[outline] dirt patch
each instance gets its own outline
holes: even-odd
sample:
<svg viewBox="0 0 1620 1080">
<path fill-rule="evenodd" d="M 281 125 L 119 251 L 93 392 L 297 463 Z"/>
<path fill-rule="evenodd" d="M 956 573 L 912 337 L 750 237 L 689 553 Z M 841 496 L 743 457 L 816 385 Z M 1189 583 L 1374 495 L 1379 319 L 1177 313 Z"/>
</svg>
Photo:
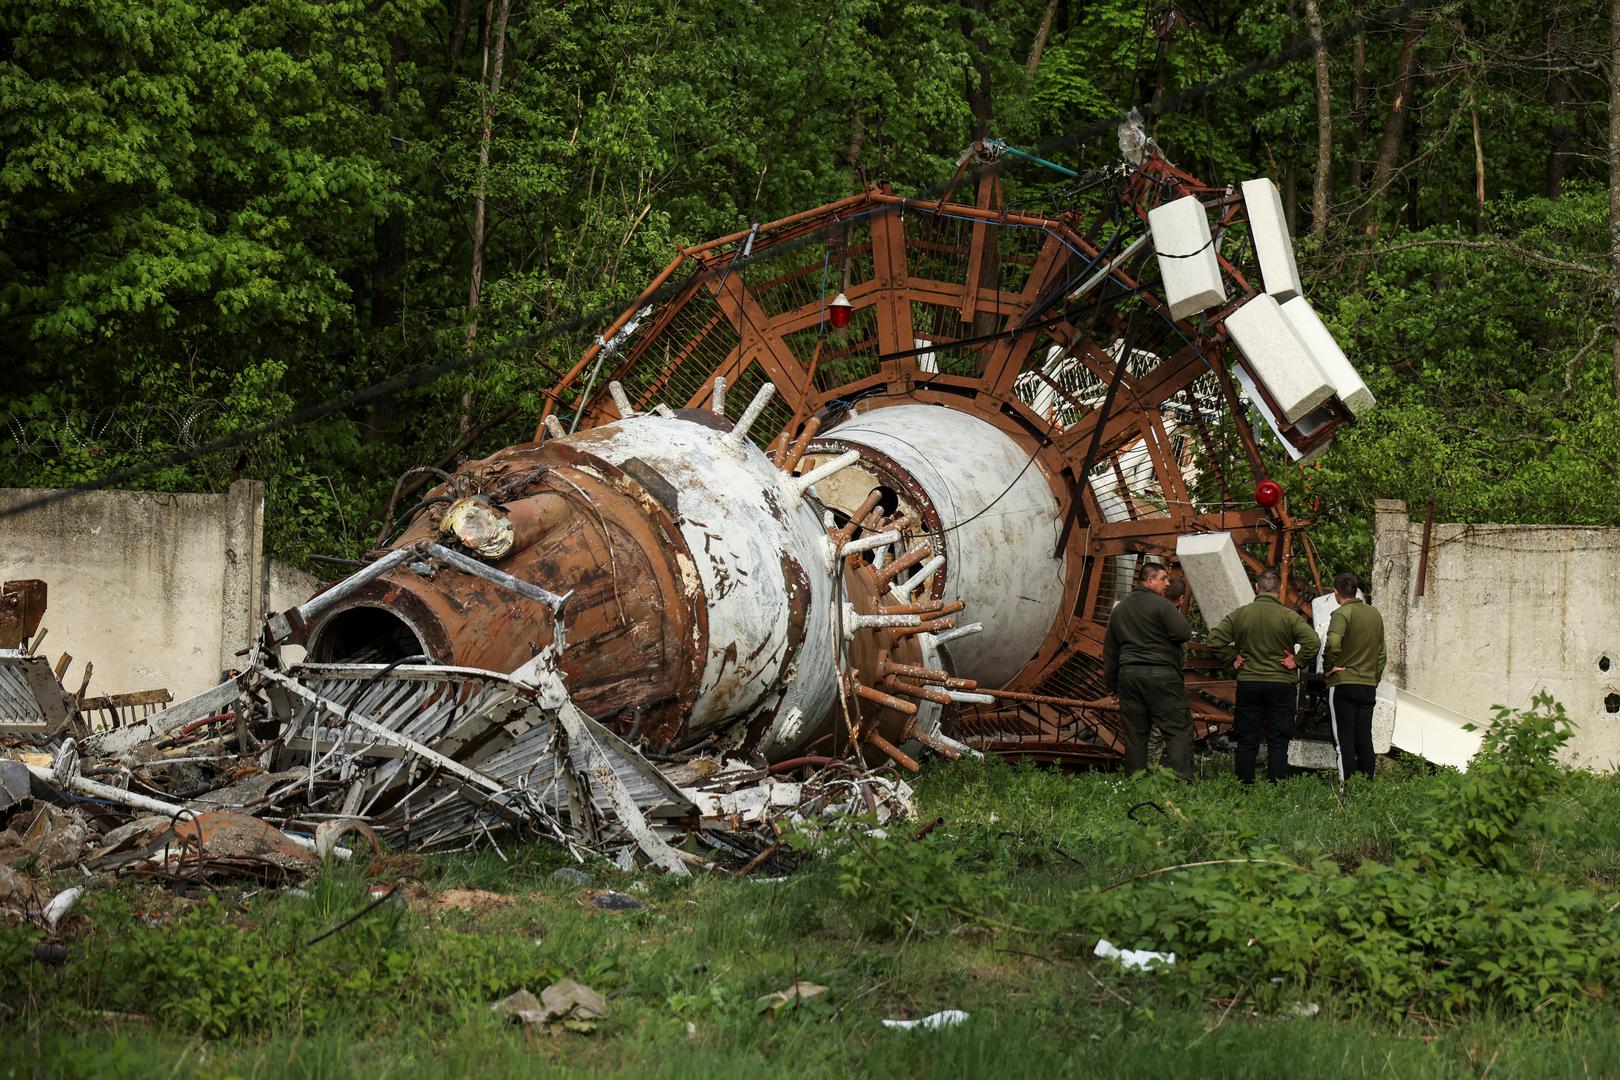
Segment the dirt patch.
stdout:
<svg viewBox="0 0 1620 1080">
<path fill-rule="evenodd" d="M 516 897 L 477 889 L 451 889 L 436 893 L 424 891 L 420 894 L 411 896 L 412 900 L 435 912 L 458 910 L 475 915 L 480 915 L 499 910 L 516 903 Z"/>
</svg>

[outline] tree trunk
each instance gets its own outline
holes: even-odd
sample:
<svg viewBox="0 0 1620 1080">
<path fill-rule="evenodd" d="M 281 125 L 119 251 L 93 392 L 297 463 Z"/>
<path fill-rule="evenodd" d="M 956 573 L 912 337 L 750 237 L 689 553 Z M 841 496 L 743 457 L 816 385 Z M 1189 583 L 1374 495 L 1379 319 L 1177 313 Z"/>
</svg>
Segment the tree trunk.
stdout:
<svg viewBox="0 0 1620 1080">
<path fill-rule="evenodd" d="M 850 125 L 850 136 L 843 155 L 847 166 L 855 171 L 859 169 L 861 155 L 867 135 L 867 122 L 864 110 L 858 107 L 851 116 Z"/>
<path fill-rule="evenodd" d="M 1026 65 L 1026 73 L 1033 74 L 1038 66 L 1054 23 L 1059 5 L 1059 0 L 1047 0 L 1040 22 L 1031 47 Z"/>
<path fill-rule="evenodd" d="M 459 0 L 456 15 L 446 53 L 447 69 L 453 69 L 464 47 L 469 18 L 470 0 Z"/>
<path fill-rule="evenodd" d="M 1620 399 L 1620 0 L 1610 0 L 1611 38 L 1611 62 L 1609 72 L 1609 133 L 1611 272 L 1610 290 L 1612 327 L 1615 334 L 1612 355 L 1613 377 L 1616 396 Z"/>
<path fill-rule="evenodd" d="M 1282 197 L 1285 215 L 1290 233 L 1297 234 L 1297 217 L 1298 171 L 1296 164 L 1291 160 L 1284 166 L 1282 178 Z"/>
<path fill-rule="evenodd" d="M 1402 49 L 1397 61 L 1393 95 L 1374 166 L 1371 187 L 1371 195 L 1375 200 L 1387 190 L 1395 175 L 1410 109 L 1416 63 L 1416 44 L 1421 32 L 1420 27 L 1414 22 L 1407 30 Z"/>
<path fill-rule="evenodd" d="M 472 231 L 472 259 L 469 282 L 466 348 L 471 352 L 477 331 L 476 314 L 480 304 L 481 282 L 484 268 L 486 223 L 486 185 L 492 145 L 495 101 L 499 94 L 503 68 L 505 35 L 512 0 L 500 0 L 500 8 L 496 17 L 494 50 L 492 59 L 489 50 L 487 22 L 484 49 L 484 65 L 487 81 L 484 89 L 482 109 L 482 127 L 479 148 Z M 459 427 L 464 435 L 471 423 L 471 389 L 464 392 Z"/>
<path fill-rule="evenodd" d="M 1546 102 L 1550 116 L 1547 138 L 1545 193 L 1548 198 L 1558 198 L 1572 162 L 1572 131 L 1568 109 L 1572 91 L 1568 71 L 1558 66 L 1568 54 L 1562 22 L 1562 5 L 1556 0 L 1549 0 L 1545 16 L 1545 43 L 1550 65 L 1546 91 Z"/>
<path fill-rule="evenodd" d="M 992 118 L 992 107 L 989 47 L 982 30 L 983 23 L 988 17 L 988 0 L 963 0 L 965 7 L 974 14 L 964 17 L 968 38 L 974 51 L 971 70 L 966 75 L 967 95 L 973 119 L 973 141 L 988 137 Z"/>
<path fill-rule="evenodd" d="M 1486 230 L 1485 204 L 1486 200 L 1485 165 L 1482 137 L 1477 105 L 1472 104 L 1470 108 L 1475 162 L 1476 184 L 1476 201 L 1475 234 L 1483 234 Z"/>
<path fill-rule="evenodd" d="M 1352 48 L 1351 135 L 1352 150 L 1349 163 L 1349 180 L 1351 189 L 1357 191 L 1361 189 L 1363 168 L 1362 141 L 1365 128 L 1366 96 L 1366 44 L 1364 35 L 1356 35 Z"/>
<path fill-rule="evenodd" d="M 1305 9 L 1315 55 L 1315 82 L 1317 98 L 1317 144 L 1316 167 L 1312 190 L 1312 235 L 1319 241 L 1325 239 L 1332 193 L 1332 137 L 1331 94 L 1327 49 L 1325 45 L 1323 27 L 1317 0 L 1305 0 Z"/>
</svg>

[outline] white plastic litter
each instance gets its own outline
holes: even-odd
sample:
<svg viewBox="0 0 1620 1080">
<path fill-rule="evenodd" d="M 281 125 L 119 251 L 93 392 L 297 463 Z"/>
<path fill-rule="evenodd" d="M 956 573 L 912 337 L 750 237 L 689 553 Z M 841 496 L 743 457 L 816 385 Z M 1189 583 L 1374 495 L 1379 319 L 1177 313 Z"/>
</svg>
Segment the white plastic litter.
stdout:
<svg viewBox="0 0 1620 1080">
<path fill-rule="evenodd" d="M 969 1014 L 964 1011 L 952 1009 L 938 1012 L 916 1020 L 897 1020 L 885 1019 L 881 1021 L 885 1027 L 906 1030 L 917 1029 L 936 1030 L 956 1025 L 968 1019 Z"/>
<path fill-rule="evenodd" d="M 66 915 L 85 891 L 83 887 L 72 887 L 56 895 L 44 908 L 43 917 L 48 929 L 53 932 L 57 929 L 60 922 Z"/>
<path fill-rule="evenodd" d="M 1100 939 L 1094 950 L 1094 955 L 1098 957 L 1118 959 L 1123 967 L 1139 970 L 1151 970 L 1155 965 L 1162 964 L 1166 966 L 1173 965 L 1176 960 L 1176 954 L 1144 950 L 1120 949 L 1105 939 Z"/>
</svg>

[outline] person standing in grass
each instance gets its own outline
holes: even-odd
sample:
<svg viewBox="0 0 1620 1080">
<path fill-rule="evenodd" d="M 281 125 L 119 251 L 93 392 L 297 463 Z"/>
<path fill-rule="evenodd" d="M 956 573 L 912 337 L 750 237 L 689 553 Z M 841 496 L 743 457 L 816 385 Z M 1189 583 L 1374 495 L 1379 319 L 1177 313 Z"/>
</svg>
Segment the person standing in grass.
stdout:
<svg viewBox="0 0 1620 1080">
<path fill-rule="evenodd" d="M 1234 732 L 1237 740 L 1236 773 L 1244 784 L 1254 783 L 1261 730 L 1265 731 L 1268 750 L 1267 780 L 1274 782 L 1287 777 L 1288 747 L 1294 728 L 1298 704 L 1299 656 L 1314 657 L 1321 641 L 1307 620 L 1280 602 L 1281 574 L 1274 568 L 1264 569 L 1255 580 L 1255 600 L 1229 613 L 1209 634 L 1208 645 L 1217 656 L 1238 670 Z"/>
<path fill-rule="evenodd" d="M 1375 608 L 1359 599 L 1357 575 L 1348 572 L 1337 575 L 1333 584 L 1339 604 L 1330 617 L 1324 654 L 1329 709 L 1341 783 L 1357 772 L 1369 777 L 1374 776 L 1375 758 L 1372 737 L 1372 722 L 1377 686 L 1383 675 L 1387 658 L 1382 616 Z"/>
<path fill-rule="evenodd" d="M 1128 773 L 1146 769 L 1150 733 L 1156 725 L 1166 740 L 1170 767 L 1185 780 L 1192 780 L 1192 725 L 1182 670 L 1184 645 L 1191 637 L 1190 623 L 1177 607 L 1163 597 L 1171 581 L 1163 564 L 1145 565 L 1137 585 L 1112 613 L 1105 636 L 1103 655 L 1103 679 L 1105 687 L 1118 695 L 1125 746 L 1123 763 Z"/>
</svg>

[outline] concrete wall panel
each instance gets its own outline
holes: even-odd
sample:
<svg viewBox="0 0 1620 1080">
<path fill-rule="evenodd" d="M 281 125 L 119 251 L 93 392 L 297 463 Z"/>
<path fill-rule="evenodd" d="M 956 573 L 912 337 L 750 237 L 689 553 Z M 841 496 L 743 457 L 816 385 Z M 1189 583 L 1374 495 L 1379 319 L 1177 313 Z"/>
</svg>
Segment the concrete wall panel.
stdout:
<svg viewBox="0 0 1620 1080">
<path fill-rule="evenodd" d="M 234 653 L 245 646 L 266 609 L 269 588 L 304 598 L 316 589 L 316 580 L 289 567 L 272 567 L 262 551 L 263 487 L 256 481 L 240 481 L 222 495 L 107 491 L 87 492 L 0 520 L 0 580 L 37 577 L 48 582 L 48 606 L 42 626 L 50 630 L 41 650 L 53 660 L 65 652 L 75 658 L 63 681 L 77 691 L 86 660 L 95 664 L 88 691 L 92 697 L 164 687 L 180 699 L 214 685 L 221 670 L 240 664 Z M 19 506 L 44 493 L 35 489 L 2 489 L 0 511 Z"/>
<path fill-rule="evenodd" d="M 1492 718 L 1496 705 L 1525 708 L 1537 692 L 1546 691 L 1563 704 L 1577 729 L 1564 757 L 1571 764 L 1609 770 L 1620 766 L 1620 695 L 1620 660 L 1620 529 L 1486 524 L 1435 524 L 1423 594 L 1418 595 L 1423 523 L 1409 520 L 1404 503 L 1378 503 L 1372 602 L 1385 614 L 1390 676 L 1401 689 L 1483 724 Z"/>
</svg>

